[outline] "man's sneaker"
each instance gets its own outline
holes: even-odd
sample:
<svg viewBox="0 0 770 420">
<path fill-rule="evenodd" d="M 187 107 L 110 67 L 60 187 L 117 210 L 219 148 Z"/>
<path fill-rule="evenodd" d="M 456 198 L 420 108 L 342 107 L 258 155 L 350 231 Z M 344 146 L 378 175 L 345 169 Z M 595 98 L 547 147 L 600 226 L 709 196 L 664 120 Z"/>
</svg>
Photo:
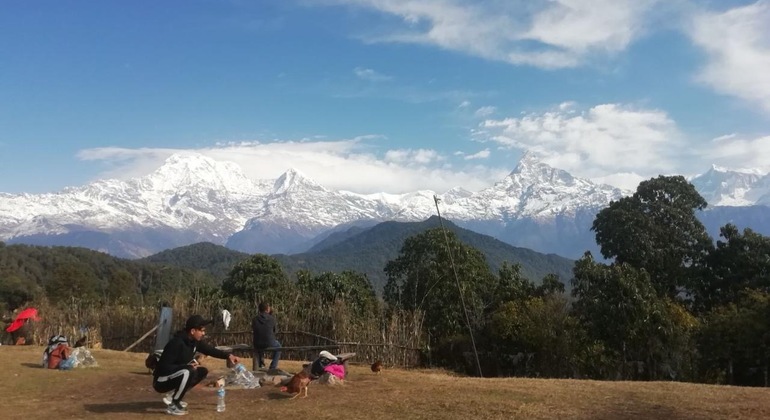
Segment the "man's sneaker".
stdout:
<svg viewBox="0 0 770 420">
<path fill-rule="evenodd" d="M 163 398 L 163 402 L 168 406 L 172 404 L 172 401 L 173 391 L 166 394 Z M 180 400 L 179 405 L 179 406 L 184 409 L 188 406 L 187 402 L 181 401 Z"/>
<path fill-rule="evenodd" d="M 188 414 L 187 410 L 175 404 L 169 404 L 166 411 L 167 414 L 179 416 Z"/>
</svg>

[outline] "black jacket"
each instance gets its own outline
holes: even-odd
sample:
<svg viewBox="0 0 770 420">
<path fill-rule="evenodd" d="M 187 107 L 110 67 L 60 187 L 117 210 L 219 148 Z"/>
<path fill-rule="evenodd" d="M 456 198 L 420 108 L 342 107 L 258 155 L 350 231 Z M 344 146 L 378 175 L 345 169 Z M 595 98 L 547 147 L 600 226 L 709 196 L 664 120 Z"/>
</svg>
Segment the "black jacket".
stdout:
<svg viewBox="0 0 770 420">
<path fill-rule="evenodd" d="M 276 323 L 275 319 L 272 314 L 266 313 L 260 313 L 252 320 L 253 344 L 256 349 L 271 347 L 275 341 Z"/>
<path fill-rule="evenodd" d="M 228 359 L 229 353 L 219 350 L 208 344 L 202 341 L 196 341 L 189 337 L 188 332 L 180 331 L 166 344 L 154 372 L 154 377 L 165 376 L 169 375 L 189 365 L 193 359 L 196 351 L 205 355 L 221 359 Z"/>
<path fill-rule="evenodd" d="M 325 373 L 325 368 L 330 365 L 337 363 L 339 361 L 334 361 L 327 359 L 323 357 L 318 357 L 312 364 L 310 369 L 312 378 L 316 379 L 321 376 Z"/>
</svg>

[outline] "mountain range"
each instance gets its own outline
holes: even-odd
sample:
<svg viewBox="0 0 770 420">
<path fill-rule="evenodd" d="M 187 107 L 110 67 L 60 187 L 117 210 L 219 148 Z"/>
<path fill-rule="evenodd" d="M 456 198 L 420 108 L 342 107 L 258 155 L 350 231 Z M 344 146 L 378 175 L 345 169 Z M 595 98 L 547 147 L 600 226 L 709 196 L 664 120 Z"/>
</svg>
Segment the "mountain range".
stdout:
<svg viewBox="0 0 770 420">
<path fill-rule="evenodd" d="M 124 181 L 109 179 L 48 194 L 0 194 L 0 240 L 10 243 L 81 246 L 128 258 L 144 257 L 164 250 L 200 242 L 209 242 L 247 253 L 294 254 L 305 252 L 324 240 L 351 229 L 364 229 L 386 221 L 411 222 L 423 221 L 436 214 L 436 197 L 443 216 L 460 227 L 491 236 L 511 245 L 576 259 L 586 250 L 597 251 L 590 227 L 596 213 L 610 202 L 632 193 L 576 177 L 565 171 L 551 167 L 527 152 L 510 174 L 490 187 L 474 192 L 458 187 L 441 194 L 425 189 L 404 194 L 361 194 L 327 189 L 295 169 L 289 169 L 276 180 L 252 180 L 234 163 L 217 161 L 198 154 L 174 154 L 160 168 L 145 176 Z M 770 233 L 770 175 L 755 171 L 737 171 L 712 166 L 709 171 L 690 180 L 711 205 L 698 215 L 713 235 L 717 236 L 719 227 L 728 222 L 766 234 Z"/>
</svg>

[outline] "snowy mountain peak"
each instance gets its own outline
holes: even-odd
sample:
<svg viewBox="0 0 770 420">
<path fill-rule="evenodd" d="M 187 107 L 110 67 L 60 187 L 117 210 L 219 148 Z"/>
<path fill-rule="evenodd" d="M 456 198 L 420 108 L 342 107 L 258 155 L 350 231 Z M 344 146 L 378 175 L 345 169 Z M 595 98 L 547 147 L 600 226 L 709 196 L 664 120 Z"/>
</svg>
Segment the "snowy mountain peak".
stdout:
<svg viewBox="0 0 770 420">
<path fill-rule="evenodd" d="M 526 152 L 521 158 L 514 170 L 501 182 L 504 184 L 512 184 L 521 187 L 536 184 L 573 184 L 577 181 L 572 175 L 563 170 L 554 168 L 544 162 L 534 154 L 530 152 Z"/>
<path fill-rule="evenodd" d="M 761 176 L 767 174 L 767 172 L 755 168 L 751 169 L 732 169 L 714 164 L 712 164 L 710 170 L 703 174 L 704 175 L 710 172 L 724 173 L 727 174 L 733 173 L 738 174 L 753 175 L 757 175 Z"/>
<path fill-rule="evenodd" d="M 690 181 L 710 206 L 743 206 L 764 202 L 763 197 L 770 193 L 770 175 L 764 175 L 760 170 L 734 170 L 712 165 L 711 169 L 701 175 L 694 177 Z"/>
<path fill-rule="evenodd" d="M 290 168 L 277 179 L 274 184 L 273 193 L 277 195 L 284 194 L 290 192 L 300 191 L 304 189 L 327 191 L 324 187 L 321 186 L 298 170 L 294 168 Z"/>
<path fill-rule="evenodd" d="M 254 184 L 245 174 L 240 166 L 232 162 L 218 161 L 200 154 L 190 153 L 180 153 L 169 156 L 162 166 L 152 173 L 138 180 L 139 183 L 154 190 L 165 191 L 185 189 L 213 189 L 221 191 L 242 192 L 247 192 L 255 189 Z"/>
</svg>

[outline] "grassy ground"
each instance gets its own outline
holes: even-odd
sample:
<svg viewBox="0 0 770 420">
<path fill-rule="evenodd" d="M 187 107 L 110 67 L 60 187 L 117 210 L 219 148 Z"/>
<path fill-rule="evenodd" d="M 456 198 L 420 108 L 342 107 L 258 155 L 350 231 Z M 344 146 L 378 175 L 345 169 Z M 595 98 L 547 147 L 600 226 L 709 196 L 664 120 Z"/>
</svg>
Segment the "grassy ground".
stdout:
<svg viewBox="0 0 770 420">
<path fill-rule="evenodd" d="M 615 382 L 537 379 L 482 379 L 458 377 L 435 371 L 406 371 L 386 368 L 381 375 L 372 374 L 366 366 L 352 366 L 349 380 L 342 386 L 311 384 L 307 399 L 290 399 L 275 386 L 249 390 L 229 390 L 227 394 L 227 412 L 215 412 L 216 398 L 214 389 L 200 385 L 187 394 L 189 419 L 298 419 L 302 418 L 325 419 L 545 419 L 549 418 L 594 419 L 770 419 L 770 389 L 702 385 L 662 382 Z M 68 371 L 40 369 L 41 347 L 0 346 L 0 369 L 4 374 L 4 380 L 0 381 L 0 394 L 6 398 L 0 409 L 0 418 L 85 418 L 96 417 L 114 419 L 164 416 L 165 407 L 151 387 L 151 378 L 143 365 L 144 355 L 102 350 L 92 351 L 101 367 Z M 224 373 L 224 361 L 208 358 L 204 364 L 212 370 L 212 378 Z M 301 368 L 301 362 L 281 362 L 282 369 L 294 372 Z"/>
</svg>

